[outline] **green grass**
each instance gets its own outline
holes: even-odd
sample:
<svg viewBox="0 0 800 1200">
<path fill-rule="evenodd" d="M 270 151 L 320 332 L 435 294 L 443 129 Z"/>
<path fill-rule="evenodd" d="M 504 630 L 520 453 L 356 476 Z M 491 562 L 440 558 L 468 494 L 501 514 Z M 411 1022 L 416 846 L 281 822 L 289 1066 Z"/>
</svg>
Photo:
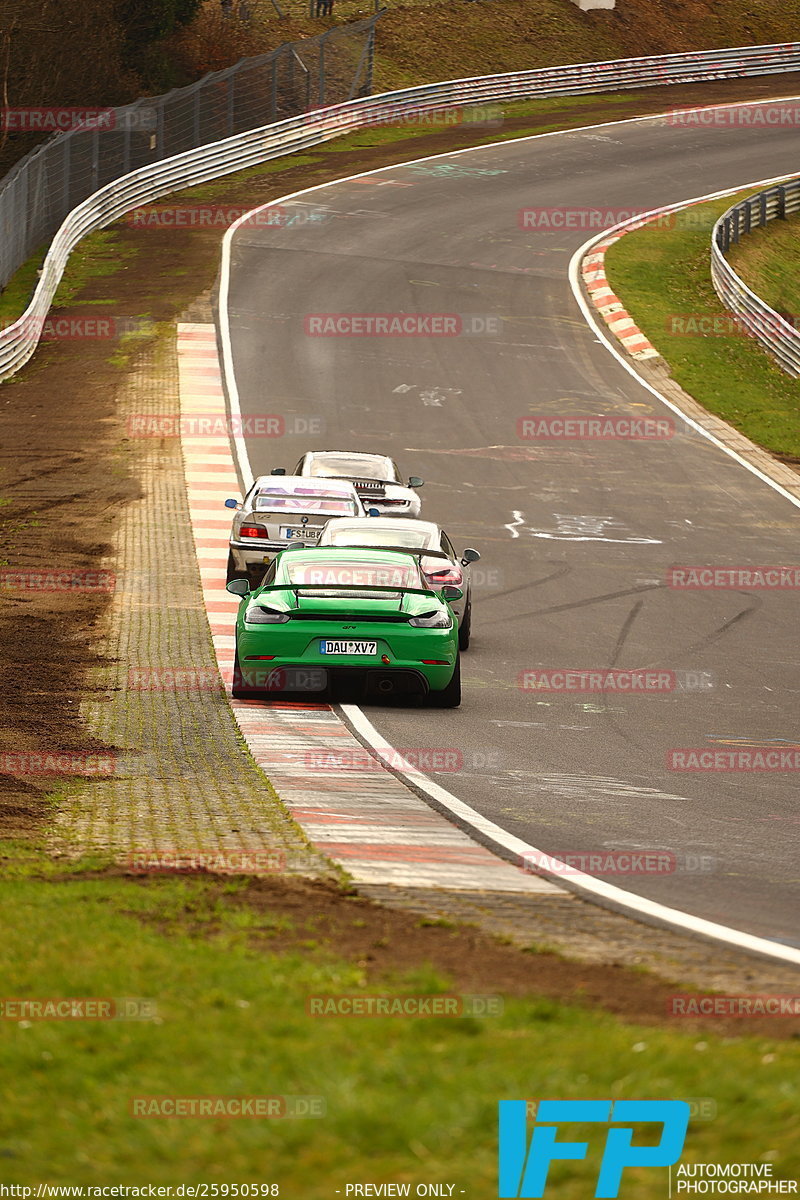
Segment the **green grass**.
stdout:
<svg viewBox="0 0 800 1200">
<path fill-rule="evenodd" d="M 729 422 L 751 439 L 779 456 L 800 457 L 800 385 L 783 372 L 754 340 L 733 332 L 718 336 L 689 336 L 673 333 L 673 319 L 688 315 L 721 316 L 725 311 L 712 286 L 709 271 L 711 226 L 716 218 L 746 192 L 739 197 L 730 197 L 693 208 L 671 228 L 647 227 L 625 236 L 606 253 L 606 271 L 610 284 L 640 328 L 667 361 L 674 379 L 704 407 Z"/>
<path fill-rule="evenodd" d="M 123 242 L 114 230 L 102 230 L 90 234 L 82 240 L 70 256 L 68 268 L 57 290 L 53 303 L 54 308 L 66 307 L 73 303 L 80 292 L 91 280 L 110 277 L 125 269 L 126 265 L 137 255 L 137 248 Z"/>
<path fill-rule="evenodd" d="M 0 960 L 4 997 L 140 997 L 156 1002 L 157 1021 L 0 1023 L 5 1069 L 2 1087 L 4 1130 L 0 1143 L 5 1178 L 70 1183 L 238 1181 L 280 1183 L 283 1195 L 322 1200 L 350 1181 L 448 1180 L 480 1197 L 495 1196 L 496 1104 L 499 1098 L 582 1097 L 713 1098 L 718 1118 L 692 1123 L 685 1160 L 759 1160 L 769 1151 L 779 1175 L 795 1176 L 800 1168 L 800 1048 L 760 1038 L 729 1040 L 627 1025 L 603 1013 L 536 999 L 508 999 L 503 1016 L 482 1019 L 312 1018 L 305 1013 L 309 993 L 447 991 L 448 981 L 423 964 L 383 985 L 367 987 L 362 964 L 305 949 L 271 953 L 269 937 L 287 927 L 286 918 L 239 904 L 243 883 L 233 881 L 223 888 L 204 879 L 158 878 L 140 884 L 124 879 L 52 878 L 1 878 L 0 889 L 4 926 Z M 321 1120 L 136 1119 L 128 1114 L 132 1096 L 273 1095 L 323 1096 L 328 1114 Z M 559 1195 L 569 1200 L 587 1197 L 597 1161 L 560 1168 Z M 665 1192 L 664 1172 L 632 1173 L 628 1195 L 660 1198 Z"/>
<path fill-rule="evenodd" d="M 784 221 L 774 221 L 742 238 L 738 246 L 732 246 L 728 256 L 730 263 L 747 285 L 771 307 L 782 314 L 791 314 L 796 318 L 800 311 L 800 281 L 798 277 L 800 265 L 800 218 L 796 215 Z"/>
<path fill-rule="evenodd" d="M 19 268 L 0 294 L 0 329 L 14 322 L 26 309 L 31 299 L 38 280 L 38 273 L 44 258 L 47 247 L 42 247 L 35 252 L 28 261 Z"/>
</svg>

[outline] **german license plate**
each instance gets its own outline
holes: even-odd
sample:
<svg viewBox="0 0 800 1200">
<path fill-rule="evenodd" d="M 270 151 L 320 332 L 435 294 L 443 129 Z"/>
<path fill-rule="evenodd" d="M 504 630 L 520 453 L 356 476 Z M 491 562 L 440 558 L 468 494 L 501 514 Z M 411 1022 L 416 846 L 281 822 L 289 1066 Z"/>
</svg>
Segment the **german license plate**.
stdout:
<svg viewBox="0 0 800 1200">
<path fill-rule="evenodd" d="M 320 536 L 321 530 L 316 528 L 310 529 L 306 527 L 280 527 L 280 536 L 286 540 L 299 539 L 306 541 L 311 541 L 318 540 Z"/>
<path fill-rule="evenodd" d="M 321 639 L 319 645 L 320 653 L 328 655 L 355 656 L 368 656 L 377 654 L 377 641 L 365 641 L 330 639 Z"/>
</svg>

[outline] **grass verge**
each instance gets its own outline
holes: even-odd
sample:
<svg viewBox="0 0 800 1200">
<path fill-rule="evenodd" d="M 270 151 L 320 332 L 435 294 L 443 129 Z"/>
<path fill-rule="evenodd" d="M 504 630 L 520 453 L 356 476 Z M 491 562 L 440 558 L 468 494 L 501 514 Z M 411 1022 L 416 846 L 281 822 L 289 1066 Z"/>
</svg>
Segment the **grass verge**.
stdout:
<svg viewBox="0 0 800 1200">
<path fill-rule="evenodd" d="M 755 442 L 786 461 L 800 461 L 800 386 L 779 368 L 757 342 L 741 334 L 733 326 L 713 288 L 709 270 L 711 226 L 721 213 L 749 192 L 686 209 L 672 222 L 646 227 L 622 238 L 606 253 L 606 272 L 611 286 L 642 331 L 668 363 L 674 380 L 703 406 L 725 420 Z"/>
<path fill-rule="evenodd" d="M 142 880 L 64 875 L 59 879 L 0 878 L 0 901 L 5 917 L 0 959 L 5 997 L 138 997 L 155 1006 L 155 1020 L 2 1021 L 5 1063 L 3 1154 L 6 1179 L 78 1183 L 218 1181 L 279 1184 L 282 1194 L 322 1200 L 356 1179 L 383 1182 L 448 1181 L 472 1197 L 496 1195 L 496 1106 L 498 1099 L 552 1096 L 567 1098 L 684 1098 L 706 1102 L 691 1126 L 683 1161 L 772 1161 L 777 1175 L 792 1177 L 800 1167 L 798 1044 L 759 1036 L 733 1039 L 632 1024 L 576 1003 L 562 1005 L 544 997 L 506 997 L 502 1014 L 490 1017 L 310 1017 L 306 1010 L 309 994 L 380 993 L 394 997 L 452 992 L 450 979 L 424 962 L 377 981 L 367 976 L 367 961 L 349 959 L 320 938 L 273 949 L 271 941 L 292 939 L 292 918 L 247 904 L 248 881 L 156 876 Z M 317 1119 L 151 1119 L 131 1116 L 135 1096 L 321 1096 L 326 1115 Z M 554 1167 L 564 1200 L 581 1200 L 593 1191 L 597 1161 Z M 665 1195 L 665 1171 L 632 1171 L 627 1194 L 644 1197 Z M 359 925 L 359 901 L 354 901 L 352 923 Z M 534 980 L 536 957 L 527 955 Z"/>
<path fill-rule="evenodd" d="M 784 221 L 773 221 L 763 228 L 757 228 L 749 235 L 743 236 L 739 244 L 732 246 L 728 256 L 730 263 L 747 285 L 773 309 L 796 323 L 800 320 L 800 280 L 797 275 L 800 264 L 800 218 L 796 215 Z"/>
</svg>

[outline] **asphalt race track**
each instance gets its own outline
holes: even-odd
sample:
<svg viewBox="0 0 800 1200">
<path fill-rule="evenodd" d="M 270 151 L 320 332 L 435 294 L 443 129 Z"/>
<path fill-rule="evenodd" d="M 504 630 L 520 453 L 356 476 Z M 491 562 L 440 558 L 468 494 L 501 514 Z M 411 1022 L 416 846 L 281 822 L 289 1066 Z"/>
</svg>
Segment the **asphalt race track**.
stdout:
<svg viewBox="0 0 800 1200">
<path fill-rule="evenodd" d="M 246 441 L 253 472 L 292 466 L 308 447 L 390 452 L 406 473 L 425 477 L 423 516 L 441 522 L 457 546 L 478 547 L 472 648 L 462 657 L 464 701 L 454 712 L 370 705 L 368 717 L 397 749 L 453 748 L 461 769 L 436 776 L 451 792 L 502 826 L 550 854 L 659 849 L 675 857 L 664 874 L 601 876 L 629 890 L 705 918 L 798 947 L 800 898 L 797 846 L 800 782 L 791 772 L 684 772 L 667 768 L 671 748 L 795 745 L 798 737 L 797 594 L 791 591 L 676 590 L 665 585 L 672 564 L 762 565 L 800 563 L 797 507 L 690 429 L 667 440 L 526 441 L 518 436 L 518 420 L 532 415 L 671 417 L 614 359 L 583 320 L 567 281 L 568 260 L 593 232 L 578 215 L 573 229 L 520 228 L 520 209 L 611 209 L 624 215 L 796 170 L 799 131 L 795 128 L 687 127 L 647 119 L 499 145 L 394 168 L 304 193 L 288 226 L 244 225 L 233 240 L 229 308 L 233 357 L 242 413 L 283 414 L 287 435 Z M 677 674 L 674 690 L 634 695 L 531 692 L 518 686 L 521 671 L 542 668 L 645 668 Z M 446 313 L 472 316 L 474 331 L 456 336 L 310 336 L 305 318 L 316 313 Z"/>
</svg>

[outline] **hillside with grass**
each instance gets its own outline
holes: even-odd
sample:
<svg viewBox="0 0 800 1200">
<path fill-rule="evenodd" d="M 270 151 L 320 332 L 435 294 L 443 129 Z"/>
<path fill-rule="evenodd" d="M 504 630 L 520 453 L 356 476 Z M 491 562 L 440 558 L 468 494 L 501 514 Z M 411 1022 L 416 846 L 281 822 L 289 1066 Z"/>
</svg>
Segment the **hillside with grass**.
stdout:
<svg viewBox="0 0 800 1200">
<path fill-rule="evenodd" d="M 800 29 L 800 0 L 673 0 L 618 0 L 615 10 L 583 13 L 569 0 L 389 0 L 379 26 L 375 79 L 377 90 L 471 74 L 491 73 L 573 62 L 683 51 L 689 49 L 795 40 Z M 335 0 L 333 18 L 310 18 L 308 0 L 234 0 L 234 18 L 225 18 L 217 0 L 206 0 L 194 22 L 171 40 L 176 68 L 187 74 L 223 67 L 240 55 L 260 53 L 282 42 L 316 33 L 336 23 L 368 15 L 374 8 L 365 0 Z M 276 2 L 286 15 L 278 16 Z"/>
</svg>

